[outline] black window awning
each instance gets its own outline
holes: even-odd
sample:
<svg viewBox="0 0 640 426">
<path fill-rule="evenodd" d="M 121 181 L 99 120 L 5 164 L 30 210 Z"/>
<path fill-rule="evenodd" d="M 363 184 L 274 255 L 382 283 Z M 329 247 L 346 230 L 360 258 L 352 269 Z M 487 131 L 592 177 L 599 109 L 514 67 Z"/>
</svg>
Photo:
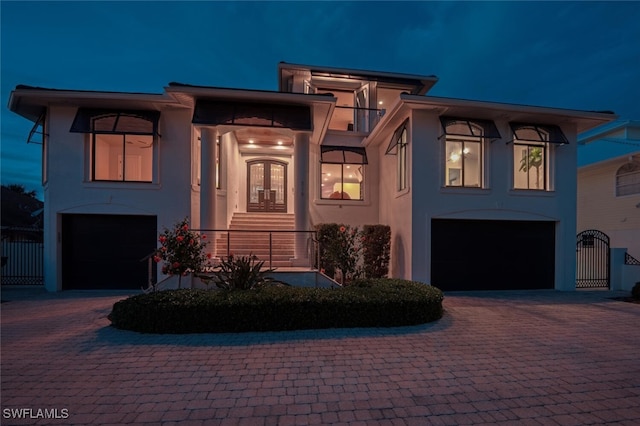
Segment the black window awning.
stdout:
<svg viewBox="0 0 640 426">
<path fill-rule="evenodd" d="M 115 110 L 99 109 L 79 108 L 72 124 L 70 132 L 85 133 L 126 134 L 155 135 L 158 131 L 158 123 L 160 116 L 160 112 L 152 110 Z"/>
<path fill-rule="evenodd" d="M 514 141 L 532 142 L 541 143 L 567 144 L 569 143 L 566 137 L 560 128 L 556 125 L 544 125 L 528 123 L 510 122 L 509 124 L 512 130 Z"/>
<path fill-rule="evenodd" d="M 321 163 L 338 164 L 368 164 L 365 148 L 359 147 L 336 146 L 322 145 L 321 148 Z"/>
<path fill-rule="evenodd" d="M 232 125 L 286 128 L 294 130 L 312 130 L 311 110 L 309 105 L 293 105 L 249 102 L 227 101 L 198 100 L 195 105 L 192 123 L 208 125 Z"/>
<path fill-rule="evenodd" d="M 27 143 L 44 144 L 46 135 L 45 130 L 46 113 L 46 109 L 43 110 L 39 117 L 31 129 L 27 138 Z"/>
<path fill-rule="evenodd" d="M 397 152 L 396 147 L 401 141 L 403 133 L 407 128 L 409 121 L 408 117 L 395 131 L 393 134 L 389 144 L 385 152 L 385 155 L 391 154 L 393 155 Z"/>
<path fill-rule="evenodd" d="M 490 140 L 501 139 L 501 136 L 495 124 L 492 120 L 473 119 L 445 116 L 441 116 L 440 121 L 445 135 L 450 136 L 479 137 L 490 139 Z"/>
</svg>

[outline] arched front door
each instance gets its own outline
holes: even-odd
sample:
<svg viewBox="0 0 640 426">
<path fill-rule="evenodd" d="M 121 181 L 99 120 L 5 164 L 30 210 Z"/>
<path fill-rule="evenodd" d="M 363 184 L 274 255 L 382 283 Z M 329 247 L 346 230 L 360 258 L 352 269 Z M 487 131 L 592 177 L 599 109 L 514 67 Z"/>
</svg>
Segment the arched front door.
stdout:
<svg viewBox="0 0 640 426">
<path fill-rule="evenodd" d="M 248 162 L 247 169 L 247 182 L 248 186 L 247 197 L 247 211 L 254 212 L 287 212 L 287 167 L 286 163 L 273 160 L 258 160 Z"/>
</svg>

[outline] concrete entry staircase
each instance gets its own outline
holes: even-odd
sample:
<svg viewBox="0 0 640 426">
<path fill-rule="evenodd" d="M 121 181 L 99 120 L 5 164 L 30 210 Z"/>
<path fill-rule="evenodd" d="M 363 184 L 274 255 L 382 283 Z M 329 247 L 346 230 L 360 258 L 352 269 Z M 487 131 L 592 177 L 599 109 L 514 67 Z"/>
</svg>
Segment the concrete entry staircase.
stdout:
<svg viewBox="0 0 640 426">
<path fill-rule="evenodd" d="M 240 256 L 252 254 L 265 261 L 264 267 L 269 267 L 269 232 L 265 231 L 271 231 L 272 255 L 272 267 L 291 267 L 291 260 L 294 256 L 294 232 L 277 232 L 279 231 L 294 230 L 294 215 L 282 213 L 234 213 L 229 227 L 230 231 L 243 231 L 230 233 L 224 232 L 219 233 L 216 240 L 216 256 L 225 258 L 228 252 L 236 256 Z M 229 233 L 229 252 L 227 249 L 228 235 Z"/>
</svg>

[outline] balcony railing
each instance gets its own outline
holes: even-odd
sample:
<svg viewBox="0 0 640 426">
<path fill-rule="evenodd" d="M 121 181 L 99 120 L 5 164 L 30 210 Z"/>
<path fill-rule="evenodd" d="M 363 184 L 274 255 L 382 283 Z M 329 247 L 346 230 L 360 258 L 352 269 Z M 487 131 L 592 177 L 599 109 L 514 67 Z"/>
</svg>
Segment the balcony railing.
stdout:
<svg viewBox="0 0 640 426">
<path fill-rule="evenodd" d="M 363 108 L 344 106 L 338 106 L 337 105 L 329 124 L 329 130 L 336 130 L 363 133 L 370 133 L 385 113 L 384 109 Z"/>
</svg>

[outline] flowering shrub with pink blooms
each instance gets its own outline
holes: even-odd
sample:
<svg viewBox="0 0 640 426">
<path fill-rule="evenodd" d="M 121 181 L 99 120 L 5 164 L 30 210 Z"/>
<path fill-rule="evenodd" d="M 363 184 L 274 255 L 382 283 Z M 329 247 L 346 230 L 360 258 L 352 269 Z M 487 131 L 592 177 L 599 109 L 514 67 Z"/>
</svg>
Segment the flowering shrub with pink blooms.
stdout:
<svg viewBox="0 0 640 426">
<path fill-rule="evenodd" d="M 317 238 L 319 245 L 320 262 L 319 269 L 330 277 L 337 279 L 343 284 L 347 284 L 358 278 L 382 278 L 388 274 L 390 257 L 390 243 L 391 231 L 389 226 L 383 225 L 364 225 L 361 230 L 356 226 L 332 223 L 316 224 Z"/>
<path fill-rule="evenodd" d="M 316 225 L 317 237 L 319 242 L 320 258 L 320 269 L 324 271 L 327 275 L 333 278 L 338 278 L 336 274 L 339 270 L 339 280 L 343 285 L 361 276 L 362 270 L 360 264 L 361 247 L 358 237 L 359 232 L 357 227 L 342 224 L 328 223 Z"/>
<path fill-rule="evenodd" d="M 189 226 L 189 219 L 186 218 L 178 222 L 171 228 L 167 228 L 160 234 L 159 241 L 161 245 L 154 257 L 154 261 L 157 263 L 163 262 L 162 273 L 168 275 L 179 275 L 179 288 L 181 285 L 181 277 L 196 272 L 202 271 L 209 263 L 210 254 L 205 253 L 207 243 L 205 240 L 207 235 L 202 235 L 191 230 Z"/>
</svg>

